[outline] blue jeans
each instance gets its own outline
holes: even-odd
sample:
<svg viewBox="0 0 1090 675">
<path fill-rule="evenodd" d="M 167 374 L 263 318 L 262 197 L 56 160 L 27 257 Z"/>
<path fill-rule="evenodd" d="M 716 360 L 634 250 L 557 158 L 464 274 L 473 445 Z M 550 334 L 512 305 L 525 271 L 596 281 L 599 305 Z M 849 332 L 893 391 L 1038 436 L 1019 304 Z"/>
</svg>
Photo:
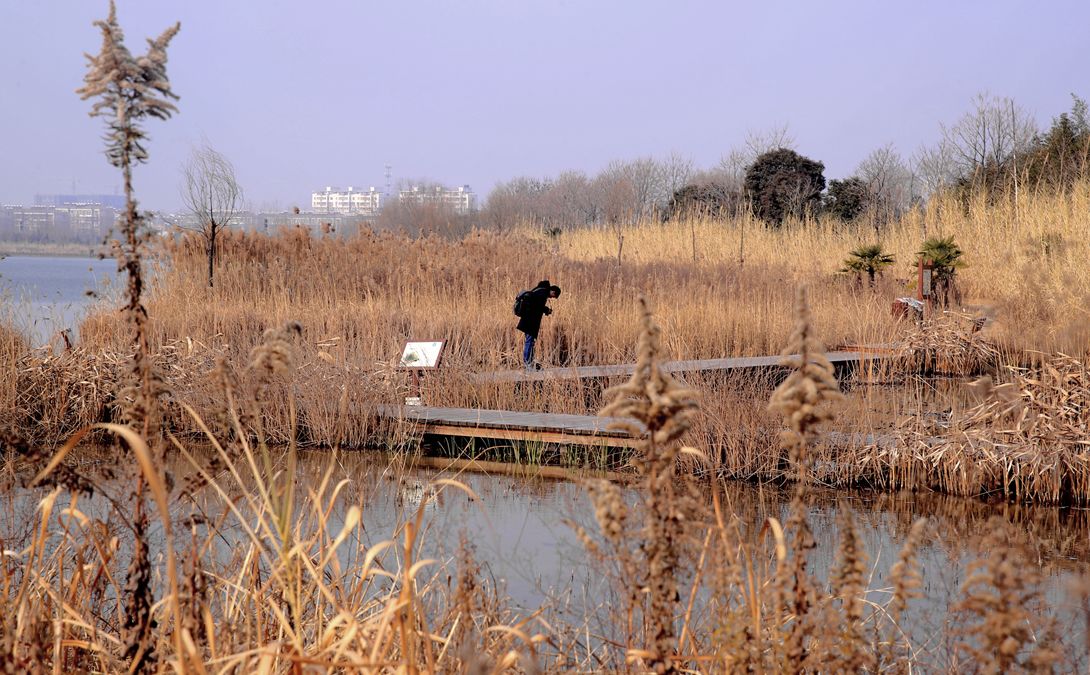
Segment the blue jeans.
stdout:
<svg viewBox="0 0 1090 675">
<path fill-rule="evenodd" d="M 536 336 L 526 334 L 525 337 L 523 353 L 523 362 L 525 367 L 530 368 L 533 364 L 533 357 L 536 340 Z"/>
</svg>

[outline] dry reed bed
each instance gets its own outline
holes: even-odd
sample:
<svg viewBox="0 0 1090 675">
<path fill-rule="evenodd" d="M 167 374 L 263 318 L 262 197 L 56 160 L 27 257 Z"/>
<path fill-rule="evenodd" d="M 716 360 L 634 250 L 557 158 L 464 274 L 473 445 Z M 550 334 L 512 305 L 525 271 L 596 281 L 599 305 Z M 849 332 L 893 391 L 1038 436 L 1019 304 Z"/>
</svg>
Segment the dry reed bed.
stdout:
<svg viewBox="0 0 1090 675">
<path fill-rule="evenodd" d="M 1090 255 L 1090 182 L 1083 182 L 1060 194 L 1023 192 L 1016 201 L 1008 195 L 976 197 L 967 205 L 955 199 L 937 197 L 896 221 L 879 227 L 878 242 L 896 257 L 896 265 L 887 272 L 882 290 L 882 305 L 899 295 L 914 295 L 916 253 L 927 236 L 954 236 L 968 265 L 957 273 L 965 301 L 996 320 L 994 340 L 1003 348 L 1084 353 L 1090 343 L 1090 268 L 1084 262 Z M 628 264 L 675 263 L 706 271 L 728 263 L 737 266 L 740 242 L 744 239 L 744 266 L 775 271 L 790 286 L 826 279 L 841 267 L 848 251 L 862 243 L 875 243 L 876 233 L 868 223 L 845 224 L 830 220 L 787 225 L 781 230 L 766 229 L 749 217 L 722 222 L 701 220 L 689 223 L 647 224 L 624 230 L 623 260 Z M 558 254 L 568 259 L 588 261 L 616 257 L 618 239 L 612 230 L 565 231 L 557 247 Z M 844 303 L 825 308 L 828 299 L 814 294 L 815 319 L 828 344 L 841 343 L 843 327 L 857 324 Z M 759 321 L 764 308 L 757 302 L 745 304 Z M 664 315 L 669 315 L 670 301 L 658 303 Z M 553 240 L 541 235 L 535 235 L 544 247 Z M 835 321 L 831 324 L 825 318 L 832 310 Z M 697 242 L 695 259 L 691 242 Z"/>
<path fill-rule="evenodd" d="M 673 357 L 701 358 L 774 353 L 787 332 L 794 276 L 790 270 L 753 266 L 741 271 L 727 259 L 714 266 L 695 267 L 682 261 L 617 266 L 611 260 L 577 261 L 552 254 L 524 238 L 478 232 L 456 242 L 435 237 L 414 240 L 390 234 L 367 234 L 347 240 L 312 237 L 297 228 L 277 237 L 235 233 L 223 242 L 223 259 L 216 289 L 208 290 L 200 273 L 203 253 L 193 238 L 167 246 L 168 265 L 157 277 L 149 304 L 153 342 L 187 338 L 205 341 L 215 337 L 230 345 L 250 345 L 265 328 L 299 320 L 311 342 L 335 342 L 327 349 L 333 358 L 367 366 L 396 357 L 405 339 L 447 339 L 449 365 L 474 370 L 514 366 L 519 348 L 510 305 L 516 291 L 548 276 L 566 289 L 545 327 L 542 360 L 562 366 L 631 362 L 636 334 L 631 324 L 637 291 L 644 290 L 657 297 L 668 336 L 665 347 Z M 832 276 L 814 285 L 815 319 L 833 342 L 878 340 L 890 334 L 887 302 Z M 117 346 L 116 320 L 105 315 L 87 320 L 80 330 L 85 343 L 99 349 Z"/>
<path fill-rule="evenodd" d="M 997 384 L 988 376 L 974 384 L 982 402 L 953 417 L 947 430 L 939 435 L 915 423 L 902 433 L 903 450 L 920 458 L 918 465 L 925 475 L 905 477 L 905 487 L 931 483 L 952 494 L 992 494 L 1015 500 L 1031 500 L 1048 503 L 1086 503 L 1090 494 L 1090 374 L 1084 361 L 1058 354 L 1035 369 L 1012 369 L 1006 379 Z"/>
<path fill-rule="evenodd" d="M 677 444 L 694 420 L 695 399 L 655 365 L 662 359 L 658 328 L 645 313 L 636 377 L 603 396 L 615 401 L 609 412 L 630 417 L 654 432 L 639 456 L 638 476 L 644 499 L 629 505 L 609 482 L 587 484 L 601 532 L 578 530 L 617 600 L 592 610 L 580 622 L 560 622 L 548 611 L 514 614 L 466 551 L 445 565 L 429 559 L 423 506 L 386 541 L 369 547 L 359 507 L 344 505 L 348 483 L 335 480 L 332 467 L 301 490 L 294 447 L 281 455 L 268 446 L 260 411 L 270 404 L 297 408 L 294 381 L 301 375 L 291 327 L 267 332 L 243 367 L 218 366 L 219 408 L 207 423 L 213 453 L 202 456 L 174 443 L 185 473 L 155 465 L 142 438 L 115 426 L 138 463 L 134 478 L 148 484 L 152 518 L 165 532 L 137 567 L 146 585 L 122 585 L 128 510 L 120 506 L 112 525 L 80 506 L 77 489 L 95 485 L 93 475 L 46 492 L 21 541 L 6 542 L 0 581 L 10 610 L 0 616 L 0 665 L 12 672 L 71 670 L 166 672 L 297 672 L 307 670 L 357 672 L 569 672 L 573 670 L 704 671 L 937 670 L 1080 667 L 1079 656 L 1054 629 L 1040 597 L 1039 577 L 1023 539 L 1002 522 L 990 521 L 986 550 L 956 603 L 956 627 L 917 644 L 910 641 L 909 612 L 922 579 L 916 552 L 928 526 L 919 520 L 908 531 L 904 547 L 889 569 L 888 601 L 875 603 L 867 581 L 869 560 L 850 509 L 842 508 L 838 549 L 828 581 L 818 580 L 809 569 L 812 543 L 807 514 L 810 449 L 829 413 L 806 393 L 818 371 L 831 401 L 837 384 L 821 366 L 804 320 L 795 372 L 776 399 L 797 436 L 790 455 L 793 473 L 802 477 L 788 519 L 750 523 L 713 492 L 710 508 L 693 483 L 676 474 L 676 459 L 700 455 Z M 135 594 L 150 614 L 142 628 L 129 625 L 125 609 Z M 72 478 L 60 469 L 67 447 L 40 472 L 35 482 Z M 432 488 L 472 494 L 458 482 L 437 481 Z M 752 528 L 769 531 L 768 537 L 753 537 Z"/>
<path fill-rule="evenodd" d="M 960 428 L 969 434 L 958 437 L 933 424 L 947 418 L 939 412 L 952 404 L 945 397 L 921 402 L 916 398 L 923 390 L 862 387 L 839 411 L 840 440 L 818 445 L 812 451 L 817 479 L 835 486 L 867 485 L 887 489 L 933 489 L 960 495 L 1000 496 L 1043 503 L 1088 503 L 1085 449 L 1078 439 L 1054 447 L 1045 439 L 1029 439 L 1024 447 L 993 442 L 1007 451 L 982 451 L 978 439 L 1006 426 L 997 420 L 970 414 Z M 293 342 L 300 356 L 293 388 L 297 410 L 293 428 L 286 400 L 271 400 L 261 411 L 264 432 L 271 442 L 357 447 L 414 447 L 413 430 L 373 416 L 374 406 L 399 399 L 407 393 L 407 380 L 387 363 L 374 363 L 367 369 L 336 361 L 328 348 L 299 339 Z M 692 421 L 691 441 L 705 450 L 718 476 L 747 480 L 777 480 L 786 477 L 786 456 L 779 446 L 776 421 L 760 403 L 776 382 L 775 375 L 751 376 L 705 374 L 687 376 L 687 384 L 701 392 L 702 410 Z M 84 424 L 116 418 L 112 392 L 120 377 L 124 358 L 109 353 L 90 354 L 81 346 L 55 356 L 25 353 L 14 410 L 20 415 L 9 424 L 42 443 L 57 442 Z M 560 381 L 514 387 L 473 385 L 464 370 L 453 368 L 424 381 L 427 401 L 441 405 L 593 414 L 604 405 L 601 382 Z M 230 371 L 232 347 L 225 342 L 204 343 L 189 340 L 161 345 L 155 360 L 173 400 L 189 404 L 205 419 L 214 420 L 225 374 Z M 934 330 L 923 354 L 934 354 L 934 346 L 970 340 L 975 347 L 944 360 L 950 367 L 980 364 L 982 356 L 994 355 L 985 342 L 959 331 L 962 321 L 947 330 Z M 626 460 L 569 452 L 546 456 L 519 454 L 519 461 L 592 462 L 595 466 L 617 468 Z M 175 405 L 164 407 L 165 422 L 178 434 L 200 433 L 199 427 Z M 923 360 L 918 352 L 905 352 L 903 362 L 915 366 Z"/>
<path fill-rule="evenodd" d="M 1087 267 L 1075 263 L 1087 245 L 1085 207 L 1090 189 L 1084 184 L 1066 196 L 1025 196 L 1020 202 L 974 203 L 968 210 L 943 199 L 885 228 L 882 239 L 905 260 L 917 244 L 924 228 L 960 237 L 971 265 L 960 271 L 967 295 L 981 297 L 994 321 L 977 332 L 973 316 L 940 318 L 922 330 L 890 320 L 888 299 L 907 291 L 896 278 L 911 276 L 901 264 L 873 292 L 833 274 L 850 243 L 873 235 L 866 227 L 815 223 L 776 232 L 747 221 L 649 224 L 626 229 L 622 265 L 609 256 L 610 231 L 579 230 L 562 234 L 559 245 L 535 241 L 533 233 L 502 237 L 479 232 L 457 241 L 369 233 L 346 241 L 292 230 L 275 237 L 237 233 L 224 237 L 217 288 L 204 287 L 203 248 L 193 237 L 165 243 L 149 301 L 149 343 L 173 400 L 186 402 L 207 417 L 218 407 L 217 363 L 240 364 L 265 329 L 290 321 L 301 323 L 295 433 L 283 402 L 271 402 L 263 413 L 270 440 L 326 444 L 401 446 L 409 440 L 380 425 L 369 411 L 407 394 L 407 381 L 392 366 L 405 339 L 447 339 L 445 368 L 425 382 L 425 397 L 432 404 L 591 414 L 603 405 L 600 383 L 561 383 L 520 387 L 472 385 L 469 373 L 516 365 L 519 345 L 509 304 L 514 291 L 546 275 L 566 289 L 546 323 L 542 346 L 544 362 L 571 365 L 633 361 L 635 289 L 646 288 L 658 303 L 665 356 L 692 358 L 776 352 L 787 332 L 795 282 L 810 281 L 814 326 L 833 343 L 903 343 L 902 368 L 959 373 L 994 369 L 998 363 L 1022 360 L 1025 347 L 1064 344 L 1080 334 L 1068 329 L 1086 308 L 1077 295 Z M 109 396 L 129 352 L 119 316 L 103 310 L 85 321 L 76 350 L 55 355 L 9 349 L 0 354 L 0 367 L 5 373 L 4 422 L 53 443 L 83 424 L 115 418 Z M 783 476 L 783 454 L 776 451 L 775 424 L 758 404 L 771 382 L 693 375 L 688 382 L 702 391 L 704 409 L 691 432 L 725 476 L 762 480 Z M 889 452 L 881 446 L 844 448 L 835 444 L 819 452 L 817 466 L 831 483 L 923 487 L 972 492 L 971 483 L 954 486 L 951 479 L 933 471 L 926 452 Z M 843 432 L 892 431 L 905 415 L 882 418 L 865 409 L 866 401 L 848 406 L 840 418 Z M 1034 477 L 1021 496 L 1051 500 L 1057 491 Z M 198 431 L 189 418 L 167 409 L 168 421 L 178 433 Z M 742 228 L 746 228 L 746 265 L 737 266 L 733 247 Z M 1015 337 L 1007 327 L 1033 310 L 1037 319 Z M 1062 473 L 1079 470 L 1077 462 L 1060 469 L 1060 484 L 1084 485 Z M 1080 502 L 1088 499 L 1082 487 L 1059 492 Z M 690 226 L 698 236 L 697 261 L 692 259 Z M 908 415 L 924 422 L 935 412 L 919 409 Z M 986 480 L 976 493 L 989 493 L 996 485 Z M 900 408 L 909 411 L 913 402 L 908 395 Z"/>
<path fill-rule="evenodd" d="M 1090 407 L 1070 407 L 1059 412 L 1070 417 L 1067 440 L 1056 443 L 1046 437 L 997 436 L 1009 427 L 1006 421 L 973 413 L 965 414 L 954 431 L 935 427 L 934 421 L 946 422 L 940 411 L 952 405 L 946 398 L 918 402 L 918 390 L 863 387 L 841 408 L 836 429 L 844 436 L 812 449 L 816 476 L 824 484 L 840 486 L 864 485 L 890 489 L 933 489 L 960 495 L 999 496 L 1042 503 L 1087 503 L 1090 499 L 1084 438 L 1077 435 Z M 261 410 L 263 429 L 271 443 L 297 442 L 329 446 L 405 448 L 414 446 L 413 429 L 373 415 L 375 406 L 399 399 L 407 393 L 407 380 L 388 363 L 374 363 L 367 369 L 333 360 L 328 349 L 300 339 L 293 343 L 300 354 L 293 391 L 297 408 L 294 428 L 285 400 L 272 400 Z M 53 356 L 24 352 L 10 426 L 41 443 L 56 443 L 83 425 L 117 418 L 113 395 L 125 358 L 109 352 L 94 354 L 81 347 Z M 691 441 L 705 450 L 717 476 L 747 480 L 777 480 L 786 477 L 786 454 L 779 448 L 776 419 L 765 411 L 761 400 L 776 382 L 775 375 L 751 376 L 705 374 L 687 376 L 688 385 L 701 392 L 702 411 L 692 420 Z M 602 383 L 573 381 L 518 386 L 474 385 L 461 369 L 452 369 L 424 381 L 426 400 L 439 405 L 593 414 L 603 406 Z M 222 380 L 230 370 L 232 348 L 226 342 L 207 344 L 189 340 L 161 345 L 154 359 L 173 400 L 191 405 L 203 418 L 213 420 L 222 393 Z M 522 461 L 594 462 L 595 466 L 618 468 L 620 460 L 569 452 L 552 457 L 520 455 Z M 174 404 L 164 407 L 164 421 L 179 435 L 200 433 L 200 428 Z M 944 361 L 952 365 L 979 364 L 978 353 L 991 354 L 984 342 L 976 341 L 977 350 Z M 1078 399 L 1078 390 L 1043 398 L 1030 391 L 1024 395 L 1041 406 Z M 905 354 L 905 363 L 918 364 L 922 358 L 916 352 Z M 245 387 L 247 374 L 234 374 Z M 993 439 L 985 451 L 981 438 Z M 1051 414 L 1041 407 L 1036 415 Z"/>
</svg>

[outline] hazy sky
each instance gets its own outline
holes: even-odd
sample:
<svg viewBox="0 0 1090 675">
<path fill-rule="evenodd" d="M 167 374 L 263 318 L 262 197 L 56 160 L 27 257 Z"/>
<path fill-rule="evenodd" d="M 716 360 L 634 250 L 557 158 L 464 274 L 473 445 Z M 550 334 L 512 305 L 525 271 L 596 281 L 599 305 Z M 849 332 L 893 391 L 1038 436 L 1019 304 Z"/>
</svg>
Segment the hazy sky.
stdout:
<svg viewBox="0 0 1090 675">
<path fill-rule="evenodd" d="M 149 122 L 151 163 L 137 169 L 136 186 L 145 208 L 175 208 L 180 166 L 192 146 L 205 140 L 232 159 L 252 207 L 309 205 L 309 192 L 327 185 L 383 186 L 384 163 L 393 164 L 394 179 L 429 178 L 453 185 L 468 183 L 483 196 L 498 181 L 519 175 L 546 176 L 571 168 L 594 173 L 611 160 L 678 152 L 709 168 L 749 131 L 787 123 L 801 153 L 825 162 L 827 178 L 847 176 L 870 150 L 891 142 L 905 155 L 937 138 L 939 122 L 956 120 L 979 90 L 1014 98 L 1043 123 L 1070 107 L 1069 92 L 1090 96 L 1089 42 L 1090 2 L 959 1 L 764 2 L 454 0 L 369 2 L 354 0 L 118 0 L 119 19 L 134 53 L 175 19 L 183 24 L 169 51 L 168 69 L 181 113 L 167 122 Z M 72 93 L 82 82 L 85 51 L 97 51 L 101 40 L 90 22 L 107 14 L 106 0 L 0 0 L 0 203 L 29 203 L 37 192 L 114 192 L 120 178 L 101 153 L 101 121 L 87 118 L 88 104 Z"/>
</svg>

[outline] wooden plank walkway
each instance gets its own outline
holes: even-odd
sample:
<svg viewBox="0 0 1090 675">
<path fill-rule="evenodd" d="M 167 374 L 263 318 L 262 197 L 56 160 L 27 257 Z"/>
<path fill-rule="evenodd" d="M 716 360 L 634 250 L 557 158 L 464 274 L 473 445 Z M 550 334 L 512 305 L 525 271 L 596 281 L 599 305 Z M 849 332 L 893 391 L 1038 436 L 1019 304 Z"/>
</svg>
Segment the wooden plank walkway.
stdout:
<svg viewBox="0 0 1090 675">
<path fill-rule="evenodd" d="M 547 368 L 540 370 L 514 370 L 480 373 L 473 376 L 472 381 L 481 384 L 524 382 L 536 382 L 556 380 L 571 380 L 618 377 L 630 377 L 635 370 L 635 364 L 612 365 L 559 368 Z M 776 369 L 782 356 L 746 357 L 696 360 L 684 360 L 665 362 L 661 366 L 664 371 L 674 374 L 701 372 L 752 371 Z M 827 351 L 826 356 L 834 366 L 847 366 L 867 362 L 875 362 L 890 358 L 888 354 L 859 351 Z"/>
<path fill-rule="evenodd" d="M 381 416 L 419 425 L 426 434 L 557 444 L 617 447 L 635 447 L 639 441 L 624 432 L 606 428 L 617 418 L 566 414 L 550 414 L 499 410 L 409 406 L 381 406 L 378 411 Z"/>
<path fill-rule="evenodd" d="M 606 428 L 618 419 L 597 416 L 440 407 L 388 405 L 379 407 L 379 416 L 417 426 L 426 434 L 499 440 L 607 447 L 635 447 L 640 442 L 624 432 Z M 554 380 L 573 380 L 632 376 L 636 364 L 612 365 L 545 369 L 537 371 L 515 370 L 476 374 L 473 378 L 476 383 L 540 382 Z M 779 369 L 780 356 L 760 356 L 756 357 L 672 361 L 661 364 L 662 369 L 673 374 L 704 372 L 754 371 Z M 826 356 L 834 366 L 844 367 L 890 359 L 889 350 L 873 351 L 864 346 L 854 351 L 827 351 Z M 826 439 L 836 444 L 889 443 L 888 439 L 863 435 L 833 434 Z"/>
<path fill-rule="evenodd" d="M 607 447 L 636 447 L 640 441 L 624 432 L 607 428 L 617 418 L 581 415 L 520 412 L 500 410 L 391 405 L 379 407 L 380 416 L 417 425 L 425 434 L 498 440 Z M 822 434 L 820 441 L 843 447 L 874 445 L 889 448 L 895 444 L 895 438 L 883 434 L 828 431 Z"/>
</svg>

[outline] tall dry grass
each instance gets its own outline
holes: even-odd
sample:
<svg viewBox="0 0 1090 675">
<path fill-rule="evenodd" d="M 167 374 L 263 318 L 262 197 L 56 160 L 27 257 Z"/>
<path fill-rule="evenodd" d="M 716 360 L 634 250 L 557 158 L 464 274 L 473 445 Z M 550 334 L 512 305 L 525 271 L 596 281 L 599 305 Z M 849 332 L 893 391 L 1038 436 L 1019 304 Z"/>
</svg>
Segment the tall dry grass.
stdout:
<svg viewBox="0 0 1090 675">
<path fill-rule="evenodd" d="M 642 440 L 639 468 L 641 499 L 632 505 L 621 498 L 616 487 L 602 480 L 587 484 L 599 529 L 595 537 L 576 524 L 577 534 L 614 584 L 617 599 L 611 622 L 600 628 L 631 666 L 656 673 L 701 672 L 1045 672 L 1081 664 L 1080 656 L 1065 650 L 1042 603 L 1038 574 L 1016 575 L 1022 565 L 1031 564 L 1031 554 L 1009 525 L 997 519 L 988 522 L 987 554 L 974 563 L 955 609 L 963 621 L 925 645 L 912 642 L 907 609 L 918 600 L 925 577 L 916 552 L 931 526 L 926 519 L 910 519 L 901 550 L 889 567 L 890 588 L 882 590 L 883 601 L 869 584 L 874 573 L 851 508 L 844 502 L 839 507 L 839 541 L 828 579 L 819 579 L 811 570 L 810 551 L 816 546 L 810 528 L 811 449 L 822 435 L 818 425 L 834 420 L 838 386 L 814 336 L 804 295 L 798 301 L 796 328 L 789 349 L 790 376 L 777 388 L 769 406 L 784 417 L 784 441 L 797 482 L 785 522 L 773 517 L 754 519 L 721 503 L 718 485 L 712 489 L 711 508 L 700 508 L 691 478 L 674 476 L 674 462 L 681 454 L 700 455 L 700 451 L 679 445 L 694 412 L 692 394 L 659 370 L 658 326 L 645 310 L 638 371 L 626 386 L 616 388 L 617 401 L 603 412 L 630 415 L 629 432 Z M 769 535 L 755 544 L 754 529 Z"/>
<path fill-rule="evenodd" d="M 140 117 L 170 117 L 165 48 L 178 28 L 167 29 L 138 60 L 127 51 L 113 4 L 81 95 L 100 98 L 92 110 L 110 119 L 106 154 L 124 174 L 127 208 L 117 247 L 118 266 L 128 272 L 124 312 L 87 320 L 82 345 L 53 361 L 0 343 L 3 373 L 16 383 L 0 440 L 38 509 L 0 547 L 0 671 L 19 672 L 199 673 L 609 671 L 913 671 L 926 662 L 898 624 L 921 581 L 914 549 L 925 525 L 915 525 L 894 567 L 891 599 L 882 605 L 867 599 L 867 557 L 849 510 L 844 509 L 836 565 L 826 585 L 809 572 L 808 488 L 820 465 L 812 451 L 841 394 L 819 346 L 806 297 L 800 294 L 790 343 L 789 374 L 771 400 L 789 430 L 787 459 L 797 487 L 785 524 L 768 517 L 769 546 L 747 545 L 716 495 L 711 512 L 701 509 L 692 477 L 676 474 L 680 457 L 709 458 L 679 444 L 696 414 L 696 394 L 658 368 L 664 357 L 745 352 L 777 341 L 769 308 L 782 301 L 782 284 L 770 267 L 735 271 L 736 297 L 756 298 L 719 324 L 708 319 L 730 264 L 703 268 L 659 261 L 631 267 L 551 257 L 519 242 L 478 235 L 456 242 L 365 236 L 344 244 L 297 233 L 274 239 L 242 234 L 229 240 L 219 289 L 195 285 L 196 241 L 167 244 L 170 260 L 145 306 L 145 235 L 132 190 L 132 165 L 146 158 Z M 361 412 L 351 399 L 363 380 L 369 403 L 398 392 L 386 365 L 403 338 L 447 338 L 455 372 L 503 365 L 511 339 L 500 312 L 513 280 L 547 276 L 588 290 L 556 333 L 552 356 L 571 362 L 617 357 L 638 363 L 633 379 L 602 394 L 642 442 L 635 460 L 641 480 L 640 527 L 629 532 L 627 506 L 609 482 L 591 489 L 608 551 L 600 556 L 629 600 L 604 614 L 605 630 L 591 637 L 588 625 L 553 625 L 539 612 L 515 617 L 488 588 L 466 545 L 455 570 L 426 557 L 425 500 L 388 540 L 367 548 L 360 508 L 351 505 L 340 523 L 330 518 L 348 483 L 332 481 L 332 465 L 317 484 L 300 484 L 297 459 L 300 433 L 338 445 Z M 969 617 L 941 669 L 1048 670 L 1075 664 L 1035 607 L 1040 599 L 1036 576 L 1017 574 L 1028 556 L 1008 539 L 997 535 L 994 550 L 965 584 L 961 608 Z M 674 343 L 667 345 L 643 299 L 638 338 L 610 318 L 636 302 L 633 289 L 650 283 L 666 297 Z M 98 471 L 70 460 L 77 444 L 96 433 L 115 440 Z M 81 426 L 55 451 L 21 433 L 44 423 L 56 432 L 76 420 Z M 858 340 L 885 324 L 865 318 L 849 326 L 843 303 L 825 319 Z M 104 404 L 77 390 L 100 364 L 111 364 L 95 381 L 112 383 Z M 108 490 L 118 476 L 121 494 L 105 494 L 108 517 L 81 508 L 85 494 Z M 214 451 L 200 457 L 175 432 L 195 429 Z M 814 298 L 847 299 L 838 281 L 828 281 Z M 476 494 L 449 478 L 429 488 Z M 57 384 L 62 403 L 33 407 L 50 395 Z M 170 455 L 185 463 L 183 475 L 172 471 Z M 769 318 L 755 329 L 741 319 Z M 603 550 L 583 531 L 588 548 Z"/>
<path fill-rule="evenodd" d="M 220 289 L 209 290 L 201 284 L 202 251 L 194 239 L 168 243 L 150 302 L 153 341 L 190 339 L 244 351 L 265 328 L 298 319 L 311 343 L 335 362 L 371 369 L 396 357 L 405 338 L 448 339 L 448 365 L 473 370 L 516 366 L 518 351 L 510 305 L 516 291 L 546 276 L 566 289 L 546 325 L 541 347 L 546 364 L 573 365 L 632 362 L 637 291 L 654 296 L 668 337 L 664 345 L 668 358 L 704 358 L 774 353 L 789 333 L 794 287 L 805 282 L 811 289 L 814 323 L 830 345 L 892 342 L 904 333 L 891 318 L 889 302 L 896 296 L 913 294 L 915 253 L 925 235 L 955 235 L 969 265 L 958 273 L 966 304 L 990 320 L 984 334 L 1001 347 L 1082 354 L 1089 345 L 1090 273 L 1082 262 L 1090 253 L 1090 184 L 1063 195 L 1022 195 L 1019 201 L 974 202 L 967 210 L 954 201 L 939 199 L 880 230 L 882 242 L 900 261 L 873 292 L 836 273 L 849 249 L 876 236 L 868 226 L 821 221 L 771 230 L 744 218 L 728 222 L 648 223 L 625 229 L 625 256 L 616 264 L 612 231 L 579 229 L 563 233 L 559 242 L 530 230 L 504 237 L 478 231 L 460 240 L 367 233 L 345 241 L 292 230 L 278 237 L 234 233 L 224 244 Z M 112 317 L 102 315 L 83 326 L 84 341 L 98 349 L 117 346 Z M 738 264 L 737 243 L 745 231 L 745 265 Z M 697 232 L 697 258 L 692 260 L 690 228 Z"/>
<path fill-rule="evenodd" d="M 378 404 L 400 401 L 408 392 L 408 380 L 393 367 L 406 339 L 447 339 L 444 367 L 424 380 L 424 399 L 434 405 L 591 414 L 604 404 L 603 389 L 620 382 L 552 382 L 531 386 L 474 383 L 472 373 L 519 365 L 519 341 L 510 307 L 514 292 L 546 276 L 566 290 L 545 322 L 540 351 L 547 364 L 570 365 L 635 362 L 637 298 L 640 289 L 654 296 L 663 328 L 663 359 L 775 353 L 790 333 L 794 289 L 800 281 L 810 286 L 812 324 L 831 345 L 899 342 L 907 349 L 901 365 L 922 372 L 963 373 L 1043 360 L 1033 349 L 1085 352 L 1086 229 L 1090 186 L 1082 184 L 1066 195 L 1032 195 L 963 205 L 940 199 L 881 230 L 882 241 L 901 261 L 873 290 L 835 273 L 848 249 L 875 236 L 868 226 L 818 222 L 769 231 L 744 218 L 728 222 L 650 223 L 628 228 L 619 266 L 609 231 L 571 230 L 555 241 L 528 230 L 505 237 L 479 231 L 459 240 L 367 233 L 345 240 L 294 229 L 272 236 L 232 232 L 224 238 L 216 289 L 204 286 L 204 249 L 195 238 L 163 240 L 148 295 L 148 344 L 157 369 L 171 391 L 207 418 L 217 410 L 215 364 L 219 359 L 243 360 L 265 330 L 294 320 L 300 324 L 295 426 L 283 401 L 270 403 L 261 413 L 271 441 L 396 447 L 413 441 L 372 414 Z M 10 356 L 0 364 L 17 393 L 2 414 L 8 425 L 31 431 L 40 440 L 50 443 L 86 423 L 115 419 L 120 411 L 109 395 L 131 348 L 126 342 L 121 316 L 105 307 L 83 322 L 80 345 L 67 354 Z M 890 395 L 873 388 L 862 390 L 837 424 L 852 442 L 815 447 L 815 470 L 831 483 L 953 490 L 961 494 L 989 494 L 998 487 L 993 482 L 956 481 L 934 467 L 933 455 L 920 449 L 893 452 L 880 438 L 906 426 L 923 428 L 950 403 L 921 401 L 908 386 L 901 399 L 879 411 L 873 397 Z M 785 460 L 776 443 L 775 422 L 758 403 L 776 382 L 774 376 L 686 375 L 688 384 L 705 392 L 705 412 L 694 420 L 692 434 L 723 476 L 753 479 L 782 478 Z M 921 327 L 891 318 L 889 301 L 910 292 L 914 273 L 907 264 L 925 233 L 957 236 L 970 266 L 958 271 L 969 308 Z M 1057 483 L 1018 493 L 1026 498 L 1087 500 L 1089 495 L 1056 485 L 1086 485 L 1080 463 L 1070 462 L 1057 475 Z M 178 432 L 197 432 L 190 419 L 168 407 L 165 422 Z M 736 245 L 745 229 L 745 265 L 738 264 Z M 975 318 L 991 319 L 979 332 Z"/>
<path fill-rule="evenodd" d="M 777 297 L 780 326 L 789 302 L 787 288 L 801 282 L 812 284 L 814 320 L 831 344 L 842 342 L 846 333 L 854 339 L 866 339 L 872 321 L 886 322 L 886 305 L 872 312 L 868 303 L 852 304 L 841 290 L 836 299 L 824 296 L 819 285 L 841 268 L 848 251 L 862 243 L 879 243 L 898 260 L 880 288 L 884 304 L 895 294 L 914 295 L 916 254 L 925 237 L 954 236 L 968 265 L 957 273 L 965 303 L 994 319 L 993 339 L 1016 348 L 1084 354 L 1090 342 L 1090 271 L 1084 263 L 1090 252 L 1090 183 L 1082 182 L 1066 193 L 1024 192 L 1017 197 L 979 195 L 967 205 L 954 198 L 936 198 L 898 220 L 879 227 L 877 234 L 870 223 L 846 224 L 831 220 L 790 223 L 780 230 L 769 229 L 748 217 L 723 222 L 704 220 L 689 223 L 645 224 L 625 230 L 622 260 L 627 264 L 676 263 L 714 275 L 714 269 L 727 263 L 738 268 L 740 244 L 745 267 L 771 271 L 786 282 Z M 586 261 L 616 258 L 617 238 L 611 230 L 572 230 L 563 234 L 558 245 L 544 234 L 537 237 L 543 247 L 549 241 L 564 258 Z M 749 324 L 768 320 L 761 291 L 742 282 L 738 300 L 752 315 Z"/>
</svg>

